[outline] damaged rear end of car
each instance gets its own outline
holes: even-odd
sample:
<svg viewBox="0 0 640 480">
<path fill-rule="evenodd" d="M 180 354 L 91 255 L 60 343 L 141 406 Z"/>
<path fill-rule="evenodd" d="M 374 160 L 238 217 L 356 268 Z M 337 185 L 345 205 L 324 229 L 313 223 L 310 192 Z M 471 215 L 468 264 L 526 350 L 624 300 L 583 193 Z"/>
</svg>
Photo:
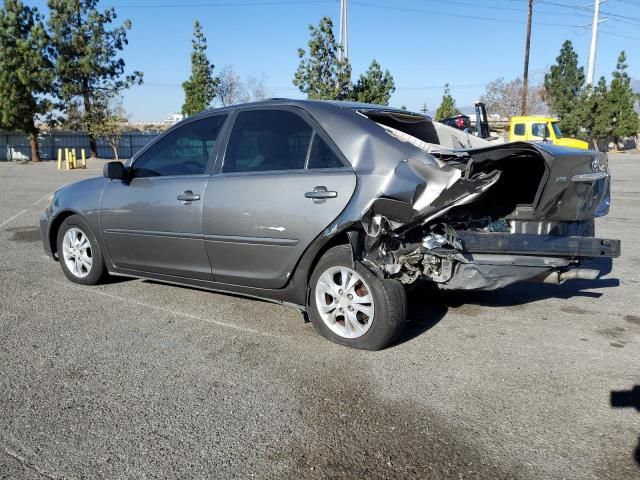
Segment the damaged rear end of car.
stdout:
<svg viewBox="0 0 640 480">
<path fill-rule="evenodd" d="M 385 133 L 377 139 L 385 147 L 374 149 L 363 136 L 355 163 L 361 195 L 371 196 L 365 208 L 359 212 L 344 212 L 342 225 L 359 231 L 358 239 L 353 246 L 355 257 L 380 277 L 396 279 L 407 286 L 424 281 L 432 282 L 442 289 L 461 290 L 494 290 L 517 282 L 532 281 L 558 284 L 571 279 L 596 279 L 611 259 L 620 255 L 620 240 L 596 238 L 594 219 L 608 213 L 611 181 L 606 154 L 540 144 L 516 143 L 489 146 L 465 145 L 466 138 L 449 140 L 447 136 L 457 134 L 437 126 L 426 117 L 395 111 L 376 111 L 358 110 L 358 114 Z M 393 151 L 393 141 L 397 150 L 395 160 L 383 159 L 372 152 Z M 594 262 L 598 257 L 609 260 Z"/>
</svg>

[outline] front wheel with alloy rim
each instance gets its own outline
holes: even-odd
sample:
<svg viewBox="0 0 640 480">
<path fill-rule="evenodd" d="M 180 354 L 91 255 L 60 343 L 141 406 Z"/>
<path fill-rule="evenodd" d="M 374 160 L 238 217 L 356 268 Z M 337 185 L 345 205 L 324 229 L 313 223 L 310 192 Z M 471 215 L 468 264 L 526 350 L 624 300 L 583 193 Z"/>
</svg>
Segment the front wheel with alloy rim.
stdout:
<svg viewBox="0 0 640 480">
<path fill-rule="evenodd" d="M 407 301 L 404 288 L 399 281 L 387 279 L 380 279 L 361 264 L 352 262 L 350 246 L 343 245 L 329 249 L 318 262 L 311 277 L 310 286 L 311 290 L 308 314 L 316 330 L 325 337 L 337 343 L 355 348 L 370 350 L 382 349 L 396 339 L 406 322 Z"/>
<path fill-rule="evenodd" d="M 63 271 L 66 277 L 73 282 L 86 285 L 98 284 L 105 274 L 105 266 L 98 242 L 85 221 L 77 215 L 73 215 L 66 218 L 62 223 L 58 232 L 57 241 L 57 253 Z"/>
</svg>

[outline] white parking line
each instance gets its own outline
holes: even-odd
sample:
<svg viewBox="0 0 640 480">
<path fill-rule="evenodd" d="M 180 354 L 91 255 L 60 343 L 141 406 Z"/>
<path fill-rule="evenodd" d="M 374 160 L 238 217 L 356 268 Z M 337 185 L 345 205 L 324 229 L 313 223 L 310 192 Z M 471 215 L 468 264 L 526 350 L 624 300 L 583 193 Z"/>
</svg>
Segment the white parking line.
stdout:
<svg viewBox="0 0 640 480">
<path fill-rule="evenodd" d="M 0 229 L 28 211 L 26 209 L 19 212 L 15 215 L 4 221 L 5 222 L 0 223 Z"/>
<path fill-rule="evenodd" d="M 40 203 L 44 200 L 50 195 L 48 194 L 45 195 L 41 198 L 32 204 L 34 206 L 35 206 Z"/>
</svg>

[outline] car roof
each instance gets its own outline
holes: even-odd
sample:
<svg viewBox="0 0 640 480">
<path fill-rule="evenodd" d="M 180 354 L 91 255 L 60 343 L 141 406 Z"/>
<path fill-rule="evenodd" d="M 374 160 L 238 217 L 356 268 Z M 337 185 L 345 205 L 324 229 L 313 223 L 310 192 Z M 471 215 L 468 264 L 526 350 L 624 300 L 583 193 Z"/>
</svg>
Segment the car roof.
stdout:
<svg viewBox="0 0 640 480">
<path fill-rule="evenodd" d="M 312 113 L 315 109 L 325 109 L 328 107 L 357 111 L 363 111 L 398 114 L 414 116 L 424 118 L 428 118 L 426 115 L 419 113 L 398 108 L 375 104 L 348 101 L 324 100 L 290 99 L 288 98 L 272 98 L 255 102 L 236 104 L 224 107 L 208 109 L 202 112 L 187 118 L 192 118 L 209 115 L 215 113 L 226 111 L 231 111 L 240 108 L 249 107 L 288 106 L 297 106 Z"/>
<path fill-rule="evenodd" d="M 558 121 L 558 118 L 545 116 L 546 115 L 529 115 L 525 116 L 515 116 L 511 117 L 511 121 L 530 122 L 554 122 Z"/>
</svg>

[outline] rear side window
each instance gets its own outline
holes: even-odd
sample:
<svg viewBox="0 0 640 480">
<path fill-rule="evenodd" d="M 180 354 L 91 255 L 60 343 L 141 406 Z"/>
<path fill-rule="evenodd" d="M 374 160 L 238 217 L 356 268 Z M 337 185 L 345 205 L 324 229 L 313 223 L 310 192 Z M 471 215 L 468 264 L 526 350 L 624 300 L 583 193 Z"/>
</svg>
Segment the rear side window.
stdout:
<svg viewBox="0 0 640 480">
<path fill-rule="evenodd" d="M 302 118 L 291 112 L 283 110 L 258 110 L 239 113 L 233 128 L 226 154 L 222 171 L 227 173 L 232 172 L 245 172 L 304 169 L 308 151 L 310 146 L 313 130 Z"/>
<path fill-rule="evenodd" d="M 224 123 L 226 116 L 220 115 L 190 122 L 175 129 L 164 136 L 137 158 L 133 165 L 133 173 L 135 177 L 166 176 L 203 174 L 215 145 L 220 131 Z"/>
<path fill-rule="evenodd" d="M 345 166 L 342 161 L 319 135 L 314 135 L 308 162 L 308 168 L 311 169 L 337 168 L 341 168 Z"/>
<path fill-rule="evenodd" d="M 525 135 L 525 124 L 516 124 L 514 127 L 514 135 Z"/>
</svg>

